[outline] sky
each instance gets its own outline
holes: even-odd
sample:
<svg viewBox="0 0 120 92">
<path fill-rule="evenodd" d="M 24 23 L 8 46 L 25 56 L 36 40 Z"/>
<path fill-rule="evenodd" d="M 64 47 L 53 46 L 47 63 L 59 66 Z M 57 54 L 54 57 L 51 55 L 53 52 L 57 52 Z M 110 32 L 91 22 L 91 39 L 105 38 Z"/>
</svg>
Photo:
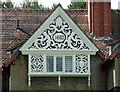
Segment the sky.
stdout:
<svg viewBox="0 0 120 92">
<path fill-rule="evenodd" d="M 71 0 L 36 0 L 40 3 L 38 4 L 42 4 L 47 7 L 51 7 L 53 4 L 54 2 L 56 4 L 61 3 L 62 7 L 66 9 L 69 4 L 70 4 Z M 118 3 L 120 0 L 111 0 L 111 8 L 114 9 L 118 9 Z M 18 5 L 24 1 L 25 0 L 10 0 L 16 4 L 14 5 Z M 0 0 L 3 1 L 7 1 L 5 0 Z"/>
</svg>

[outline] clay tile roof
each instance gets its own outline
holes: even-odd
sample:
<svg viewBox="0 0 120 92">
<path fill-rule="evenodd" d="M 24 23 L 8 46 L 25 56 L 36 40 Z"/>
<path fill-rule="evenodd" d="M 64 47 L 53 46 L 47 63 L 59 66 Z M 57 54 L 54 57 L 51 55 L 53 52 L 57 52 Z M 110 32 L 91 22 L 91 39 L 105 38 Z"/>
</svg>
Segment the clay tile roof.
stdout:
<svg viewBox="0 0 120 92">
<path fill-rule="evenodd" d="M 10 57 L 10 53 L 6 51 L 13 48 L 14 48 L 21 45 L 26 42 L 29 37 L 29 36 L 22 32 L 21 31 L 17 32 L 16 30 L 17 20 L 21 20 L 19 22 L 19 24 L 25 31 L 31 35 L 36 31 L 36 30 L 42 23 L 53 11 L 54 10 L 46 9 L 47 10 L 39 9 L 2 9 L 2 35 L 1 33 L 0 37 L 2 40 L 2 62 L 9 61 Z M 78 9 L 67 9 L 66 12 L 74 21 L 83 31 L 95 44 L 100 50 L 104 55 L 108 55 L 108 49 L 106 49 L 106 43 L 102 41 L 99 41 L 93 40 L 91 36 L 89 36 L 88 23 L 87 16 L 87 12 L 84 8 L 84 10 Z"/>
</svg>

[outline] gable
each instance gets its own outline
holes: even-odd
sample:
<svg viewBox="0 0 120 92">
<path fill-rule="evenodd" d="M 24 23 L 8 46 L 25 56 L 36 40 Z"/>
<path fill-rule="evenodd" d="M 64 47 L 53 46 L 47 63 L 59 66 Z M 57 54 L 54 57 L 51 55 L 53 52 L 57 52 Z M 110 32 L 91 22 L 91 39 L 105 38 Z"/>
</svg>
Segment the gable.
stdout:
<svg viewBox="0 0 120 92">
<path fill-rule="evenodd" d="M 94 44 L 90 41 L 82 31 L 73 21 L 65 12 L 59 5 L 58 7 L 48 18 L 43 24 L 32 36 L 22 47 L 20 50 L 21 50 L 24 55 L 26 51 L 26 54 L 31 51 L 39 51 L 43 50 L 52 51 L 58 50 L 65 51 L 63 50 L 72 51 L 90 51 L 88 52 L 92 51 L 95 54 L 98 50 Z"/>
<path fill-rule="evenodd" d="M 32 44 L 26 49 L 30 50 L 28 49 L 33 50 L 62 50 L 60 49 L 65 50 L 90 50 L 90 49 L 87 45 L 87 44 L 82 41 L 80 37 L 76 34 L 68 24 L 69 23 L 64 22 L 66 21 L 64 20 L 63 19 L 60 15 L 56 17 L 52 23 L 49 24 L 51 25 L 47 26 L 49 27 L 45 29 L 43 33 L 38 36 L 37 39 L 36 38 L 34 42 L 32 42 Z"/>
</svg>

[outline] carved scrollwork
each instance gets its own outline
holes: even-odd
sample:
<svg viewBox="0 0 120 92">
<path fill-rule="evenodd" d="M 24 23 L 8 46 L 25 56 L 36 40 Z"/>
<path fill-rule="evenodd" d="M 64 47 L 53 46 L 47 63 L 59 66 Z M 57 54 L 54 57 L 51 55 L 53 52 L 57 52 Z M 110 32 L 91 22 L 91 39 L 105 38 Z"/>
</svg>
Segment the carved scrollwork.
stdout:
<svg viewBox="0 0 120 92">
<path fill-rule="evenodd" d="M 30 68 L 30 73 L 39 73 L 43 72 L 43 56 L 41 55 L 32 55 L 30 58 L 30 65 L 31 63 Z"/>
<path fill-rule="evenodd" d="M 70 27 L 61 16 L 57 16 L 52 23 L 51 23 L 47 29 L 45 29 L 43 33 L 39 35 L 35 41 L 34 41 L 28 49 L 37 49 L 42 50 L 42 49 L 46 50 L 44 49 L 52 50 L 56 50 L 60 49 L 65 50 L 89 50 L 89 47 L 83 42 L 82 41 L 78 35 L 74 33 L 73 29 L 71 28 Z"/>
<path fill-rule="evenodd" d="M 88 55 L 84 55 L 80 54 L 82 55 L 76 55 L 76 59 L 75 57 L 76 61 L 76 73 L 88 73 Z"/>
</svg>

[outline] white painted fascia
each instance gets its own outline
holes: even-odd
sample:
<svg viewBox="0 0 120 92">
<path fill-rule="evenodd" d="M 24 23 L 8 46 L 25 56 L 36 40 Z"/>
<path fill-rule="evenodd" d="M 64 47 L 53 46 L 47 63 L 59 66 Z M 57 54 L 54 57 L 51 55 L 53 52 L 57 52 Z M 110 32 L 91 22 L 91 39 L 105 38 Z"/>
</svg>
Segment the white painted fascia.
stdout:
<svg viewBox="0 0 120 92">
<path fill-rule="evenodd" d="M 77 51 L 73 50 L 21 50 L 21 51 L 23 55 L 34 54 L 48 54 L 49 52 L 50 55 L 54 55 L 59 54 L 57 55 L 63 54 L 67 55 L 68 54 L 72 55 L 75 54 L 82 54 L 91 55 L 95 55 L 96 53 L 96 51 L 79 51 L 75 50 Z"/>
</svg>

